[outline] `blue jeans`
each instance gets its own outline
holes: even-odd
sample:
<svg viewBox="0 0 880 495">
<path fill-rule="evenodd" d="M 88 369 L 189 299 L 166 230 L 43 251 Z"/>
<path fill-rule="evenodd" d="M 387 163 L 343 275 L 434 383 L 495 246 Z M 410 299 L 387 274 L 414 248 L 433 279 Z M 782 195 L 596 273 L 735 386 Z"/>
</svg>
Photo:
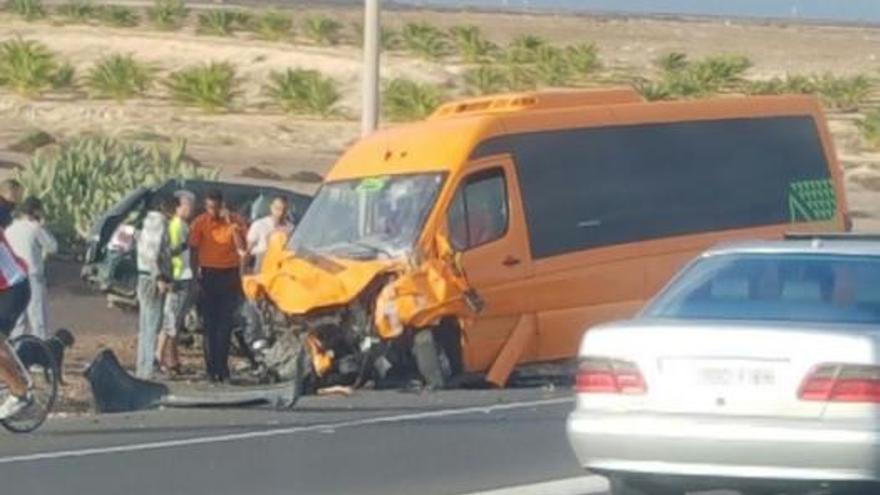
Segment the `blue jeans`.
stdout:
<svg viewBox="0 0 880 495">
<path fill-rule="evenodd" d="M 137 351 L 136 376 L 142 379 L 150 379 L 154 372 L 154 363 L 157 337 L 162 324 L 165 295 L 159 293 L 157 285 L 153 277 L 142 275 L 138 277 L 137 294 L 139 306 L 139 327 Z"/>
</svg>

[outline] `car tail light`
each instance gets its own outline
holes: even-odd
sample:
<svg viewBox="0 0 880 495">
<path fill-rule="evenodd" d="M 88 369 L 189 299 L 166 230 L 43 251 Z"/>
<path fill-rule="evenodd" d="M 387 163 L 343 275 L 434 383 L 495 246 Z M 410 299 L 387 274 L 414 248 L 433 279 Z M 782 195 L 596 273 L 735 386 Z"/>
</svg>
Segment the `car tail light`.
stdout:
<svg viewBox="0 0 880 495">
<path fill-rule="evenodd" d="M 632 394 L 645 394 L 647 388 L 643 376 L 635 364 L 627 361 L 603 358 L 585 358 L 579 364 L 578 371 L 576 376 L 575 391 L 581 393 Z"/>
<path fill-rule="evenodd" d="M 814 368 L 807 376 L 802 383 L 798 395 L 801 400 L 812 401 L 845 402 L 880 403 L 880 367 L 876 366 L 840 364 L 823 364 Z"/>
</svg>

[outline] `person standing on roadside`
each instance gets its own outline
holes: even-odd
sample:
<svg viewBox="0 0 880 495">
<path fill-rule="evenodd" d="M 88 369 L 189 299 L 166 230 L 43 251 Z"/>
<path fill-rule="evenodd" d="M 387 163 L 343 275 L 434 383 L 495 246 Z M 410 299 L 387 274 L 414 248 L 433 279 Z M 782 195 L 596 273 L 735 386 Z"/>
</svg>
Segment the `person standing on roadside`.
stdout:
<svg viewBox="0 0 880 495">
<path fill-rule="evenodd" d="M 139 329 L 137 351 L 136 376 L 142 379 L 151 379 L 155 371 L 155 353 L 158 333 L 161 329 L 165 298 L 171 278 L 171 259 L 168 244 L 166 215 L 160 210 L 168 210 L 168 204 L 158 207 L 157 201 L 147 214 L 140 229 L 136 234 L 136 242 L 138 277 L 137 294 L 139 309 Z"/>
<path fill-rule="evenodd" d="M 279 194 L 272 198 L 269 215 L 261 218 L 253 222 L 248 230 L 246 238 L 248 255 L 253 263 L 253 270 L 258 273 L 261 269 L 263 258 L 268 248 L 270 237 L 277 232 L 288 236 L 292 233 L 294 226 L 290 218 L 288 197 Z M 247 338 L 253 350 L 258 350 L 264 347 L 267 343 L 266 337 L 263 332 L 258 310 L 254 304 L 249 302 L 243 308 L 247 334 Z"/>
<path fill-rule="evenodd" d="M 29 196 L 20 206 L 18 216 L 6 230 L 6 237 L 13 250 L 27 265 L 31 296 L 27 309 L 19 319 L 13 335 L 29 333 L 45 340 L 48 336 L 48 291 L 45 268 L 45 260 L 48 256 L 56 253 L 58 249 L 57 241 L 43 225 L 43 206 L 41 200 Z"/>
<path fill-rule="evenodd" d="M 251 225 L 246 236 L 248 253 L 254 260 L 254 271 L 260 272 L 263 257 L 267 250 L 270 237 L 277 232 L 290 236 L 294 227 L 290 217 L 288 197 L 279 194 L 274 196 L 270 204 L 270 214 L 255 221 Z"/>
<path fill-rule="evenodd" d="M 193 265 L 197 271 L 199 290 L 199 300 L 198 305 L 205 329 L 204 348 L 207 377 L 212 382 L 226 382 L 230 377 L 228 358 L 231 336 L 234 320 L 242 301 L 240 277 L 242 261 L 246 253 L 244 239 L 246 224 L 240 216 L 229 211 L 224 202 L 222 191 L 212 189 L 205 199 L 205 211 L 194 220 L 190 230 L 190 245 L 192 249 Z"/>
<path fill-rule="evenodd" d="M 171 284 L 165 300 L 162 330 L 159 335 L 156 350 L 156 359 L 165 373 L 180 374 L 180 366 L 177 337 L 185 323 L 186 316 L 192 306 L 194 291 L 194 277 L 191 261 L 189 243 L 189 223 L 195 204 L 195 197 L 190 191 L 179 191 L 173 196 L 174 212 L 167 226 L 168 241 L 171 260 Z"/>
</svg>

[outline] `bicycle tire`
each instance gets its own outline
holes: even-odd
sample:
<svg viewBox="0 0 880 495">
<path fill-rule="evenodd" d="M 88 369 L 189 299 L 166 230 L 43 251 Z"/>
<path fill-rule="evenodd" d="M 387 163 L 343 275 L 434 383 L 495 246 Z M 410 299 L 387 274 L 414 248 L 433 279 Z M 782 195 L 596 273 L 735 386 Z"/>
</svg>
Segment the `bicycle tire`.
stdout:
<svg viewBox="0 0 880 495">
<path fill-rule="evenodd" d="M 0 424 L 9 431 L 15 433 L 26 433 L 34 431 L 42 425 L 53 409 L 57 398 L 60 375 L 60 370 L 52 352 L 43 340 L 31 335 L 21 335 L 9 341 L 10 346 L 15 350 L 22 362 L 31 374 L 34 382 L 34 403 L 19 414 L 9 418 L 0 419 Z M 39 365 L 42 376 L 36 375 L 32 369 Z"/>
</svg>

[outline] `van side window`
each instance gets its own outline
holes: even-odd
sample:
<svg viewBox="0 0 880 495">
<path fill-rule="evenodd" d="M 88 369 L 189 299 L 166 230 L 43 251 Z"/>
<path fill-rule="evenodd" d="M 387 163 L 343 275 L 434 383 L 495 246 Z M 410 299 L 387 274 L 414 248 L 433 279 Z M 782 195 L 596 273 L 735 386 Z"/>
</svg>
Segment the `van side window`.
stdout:
<svg viewBox="0 0 880 495">
<path fill-rule="evenodd" d="M 492 169 L 475 174 L 466 179 L 455 194 L 447 214 L 450 241 L 456 250 L 466 250 L 499 239 L 506 233 L 508 224 L 508 206 L 505 177 L 502 169 Z"/>
</svg>

